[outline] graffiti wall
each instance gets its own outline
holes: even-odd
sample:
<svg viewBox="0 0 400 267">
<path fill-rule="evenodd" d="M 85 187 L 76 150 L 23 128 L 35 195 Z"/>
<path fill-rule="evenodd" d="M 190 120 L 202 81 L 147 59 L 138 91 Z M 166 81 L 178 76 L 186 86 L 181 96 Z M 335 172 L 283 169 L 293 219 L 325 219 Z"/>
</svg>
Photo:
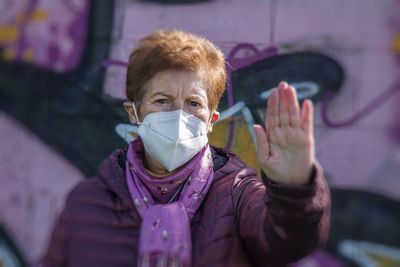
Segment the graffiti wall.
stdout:
<svg viewBox="0 0 400 267">
<path fill-rule="evenodd" d="M 78 0 L 20 0 L 16 1 L 0 0 L 0 202 L 0 266 L 26 266 L 34 263 L 44 251 L 54 220 L 62 208 L 66 195 L 74 185 L 94 174 L 99 163 L 116 148 L 123 146 L 135 136 L 136 128 L 128 123 L 122 105 L 124 98 L 126 64 L 129 54 L 139 39 L 154 30 L 164 28 L 178 28 L 206 36 L 218 45 L 226 55 L 229 80 L 226 93 L 220 104 L 221 117 L 210 137 L 211 143 L 231 149 L 250 165 L 257 168 L 252 124 L 263 122 L 268 92 L 284 79 L 296 87 L 300 100 L 311 98 L 315 105 L 317 158 L 323 166 L 332 190 L 332 227 L 327 246 L 299 262 L 294 266 L 400 266 L 400 118 L 400 12 L 400 0 L 326 0 L 322 1 L 192 0 L 145 1 L 123 0 Z"/>
</svg>

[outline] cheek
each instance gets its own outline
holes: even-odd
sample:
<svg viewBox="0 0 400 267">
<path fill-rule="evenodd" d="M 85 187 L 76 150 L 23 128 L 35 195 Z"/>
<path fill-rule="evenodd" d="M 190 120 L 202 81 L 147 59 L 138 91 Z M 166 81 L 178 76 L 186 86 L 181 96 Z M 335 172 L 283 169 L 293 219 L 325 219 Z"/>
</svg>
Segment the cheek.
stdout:
<svg viewBox="0 0 400 267">
<path fill-rule="evenodd" d="M 145 103 L 142 103 L 141 108 L 140 106 L 139 116 L 141 121 L 143 121 L 143 120 L 146 116 L 147 115 L 153 112 L 151 108 Z"/>
<path fill-rule="evenodd" d="M 188 113 L 192 115 L 205 122 L 206 123 L 208 123 L 209 117 L 210 116 L 208 110 L 202 109 L 201 109 L 188 105 L 183 110 Z"/>
<path fill-rule="evenodd" d="M 168 111 L 168 108 L 164 106 L 156 105 L 150 102 L 143 102 L 140 108 L 139 115 L 140 119 L 141 117 L 141 122 L 145 117 L 145 116 L 151 113 L 156 112 Z"/>
<path fill-rule="evenodd" d="M 200 109 L 202 110 L 197 110 L 197 114 L 192 114 L 194 115 L 203 121 L 208 124 L 210 123 L 210 113 L 208 109 Z"/>
</svg>

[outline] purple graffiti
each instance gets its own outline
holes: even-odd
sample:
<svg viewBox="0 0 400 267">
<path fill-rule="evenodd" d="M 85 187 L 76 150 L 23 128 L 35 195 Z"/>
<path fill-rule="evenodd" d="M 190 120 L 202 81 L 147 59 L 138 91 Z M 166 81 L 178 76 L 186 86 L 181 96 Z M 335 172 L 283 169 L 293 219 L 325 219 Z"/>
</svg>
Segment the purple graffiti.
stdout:
<svg viewBox="0 0 400 267">
<path fill-rule="evenodd" d="M 22 17 L 20 24 L 20 36 L 21 36 L 16 45 L 17 49 L 17 59 L 21 59 L 22 57 L 22 51 L 25 49 L 27 41 L 26 38 L 26 30 L 28 21 L 32 14 L 37 4 L 37 0 L 31 0 L 28 5 L 27 9 Z"/>
<path fill-rule="evenodd" d="M 365 117 L 374 111 L 378 108 L 385 102 L 393 97 L 396 93 L 400 92 L 400 83 L 397 82 L 379 95 L 368 104 L 353 115 L 349 118 L 339 122 L 332 121 L 328 114 L 328 109 L 329 103 L 333 97 L 331 92 L 327 91 L 323 98 L 322 107 L 322 118 L 326 126 L 333 128 L 347 127 L 354 125 L 358 121 Z"/>
<path fill-rule="evenodd" d="M 240 68 L 248 66 L 257 61 L 276 55 L 278 51 L 277 47 L 273 46 L 268 47 L 261 51 L 252 44 L 248 43 L 240 43 L 233 48 L 228 55 L 227 62 L 227 86 L 226 91 L 228 103 L 228 109 L 234 105 L 234 98 L 232 88 L 231 80 L 231 76 L 232 72 Z M 235 121 L 233 117 L 230 121 L 227 140 L 225 148 L 230 149 L 233 143 L 235 126 Z M 250 50 L 255 54 L 249 57 L 235 58 L 238 52 L 245 49 Z"/>
<path fill-rule="evenodd" d="M 27 0 L 24 5 L 13 3 L 11 9 L 12 16 L 8 15 L 7 19 L 0 20 L 0 25 L 13 30 L 15 36 L 11 37 L 7 36 L 0 41 L 0 48 L 5 49 L 7 55 L 4 59 L 10 62 L 27 62 L 48 70 L 59 72 L 63 72 L 70 71 L 77 67 L 81 59 L 85 45 L 88 23 L 88 18 L 90 6 L 90 0 L 75 2 L 68 0 L 49 1 L 37 0 Z M 8 1 L 4 0 L 0 0 L 2 6 L 6 6 Z"/>
</svg>

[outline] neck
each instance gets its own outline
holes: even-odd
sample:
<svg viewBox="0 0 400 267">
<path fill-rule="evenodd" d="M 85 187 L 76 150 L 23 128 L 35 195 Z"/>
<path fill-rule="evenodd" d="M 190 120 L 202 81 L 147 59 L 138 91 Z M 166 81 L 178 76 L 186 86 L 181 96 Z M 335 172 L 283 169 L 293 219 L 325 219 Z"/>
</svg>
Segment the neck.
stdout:
<svg viewBox="0 0 400 267">
<path fill-rule="evenodd" d="M 162 178 L 169 175 L 175 171 L 170 172 L 158 162 L 154 160 L 150 157 L 147 152 L 145 152 L 144 159 L 144 165 L 145 169 L 150 175 L 158 178 Z"/>
</svg>

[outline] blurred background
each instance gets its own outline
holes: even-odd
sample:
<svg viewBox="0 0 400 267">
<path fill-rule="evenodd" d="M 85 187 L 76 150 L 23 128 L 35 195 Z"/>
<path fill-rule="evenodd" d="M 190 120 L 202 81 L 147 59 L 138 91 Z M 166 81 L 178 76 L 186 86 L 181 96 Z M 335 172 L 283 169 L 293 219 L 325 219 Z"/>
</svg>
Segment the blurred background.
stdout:
<svg viewBox="0 0 400 267">
<path fill-rule="evenodd" d="M 293 265 L 298 267 L 363 266 L 400 266 L 400 0 L 212 0 L 0 0 L 0 267 L 28 266 L 34 263 L 44 252 L 55 219 L 63 206 L 66 195 L 77 183 L 95 174 L 97 165 L 115 149 L 126 145 L 135 135 L 136 129 L 129 125 L 122 106 L 125 86 L 126 64 L 129 54 L 139 39 L 156 29 L 177 28 L 205 36 L 218 45 L 226 55 L 229 83 L 219 109 L 222 115 L 210 137 L 211 143 L 232 149 L 247 163 L 257 168 L 252 124 L 263 122 L 268 91 L 284 79 L 294 85 L 301 99 L 311 98 L 315 105 L 316 155 L 324 169 L 332 191 L 332 221 L 330 237 L 325 248 L 316 252 Z"/>
</svg>

